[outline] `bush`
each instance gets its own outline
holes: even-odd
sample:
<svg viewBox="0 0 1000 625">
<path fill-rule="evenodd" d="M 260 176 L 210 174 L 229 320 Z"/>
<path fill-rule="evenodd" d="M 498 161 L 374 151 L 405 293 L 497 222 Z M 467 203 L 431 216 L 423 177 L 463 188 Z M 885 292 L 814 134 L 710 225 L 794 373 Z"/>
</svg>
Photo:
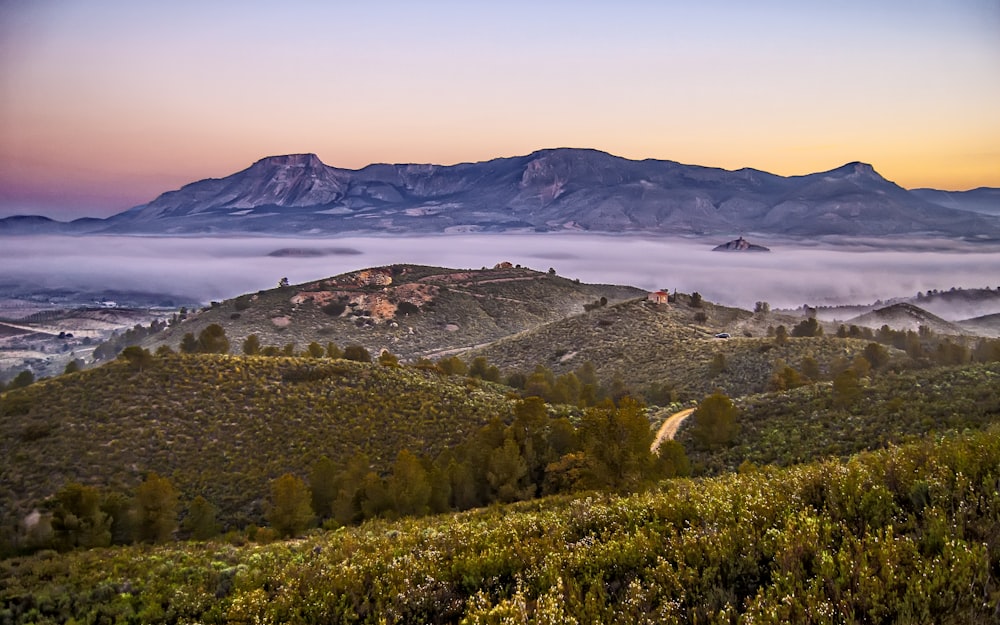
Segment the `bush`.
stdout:
<svg viewBox="0 0 1000 625">
<path fill-rule="evenodd" d="M 372 358 L 370 353 L 367 349 L 360 345 L 355 344 L 346 346 L 343 351 L 343 358 L 349 360 L 359 362 L 371 362 Z"/>
</svg>

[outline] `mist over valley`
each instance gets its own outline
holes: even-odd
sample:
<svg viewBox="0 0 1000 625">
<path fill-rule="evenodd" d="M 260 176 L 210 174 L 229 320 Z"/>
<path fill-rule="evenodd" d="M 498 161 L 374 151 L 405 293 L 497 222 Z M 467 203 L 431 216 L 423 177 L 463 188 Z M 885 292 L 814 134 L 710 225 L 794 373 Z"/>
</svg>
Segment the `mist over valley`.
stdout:
<svg viewBox="0 0 1000 625">
<path fill-rule="evenodd" d="M 294 284 L 368 267 L 407 263 L 459 268 L 479 268 L 505 261 L 587 282 L 634 286 L 643 289 L 701 293 L 706 299 L 726 305 L 752 309 L 756 301 L 768 301 L 773 308 L 825 305 L 865 304 L 934 289 L 997 287 L 1000 283 L 1000 251 L 997 247 L 936 239 L 908 240 L 905 248 L 877 248 L 872 241 L 800 242 L 751 239 L 769 245 L 771 253 L 719 253 L 711 250 L 722 238 L 701 239 L 573 234 L 481 234 L 397 237 L 344 237 L 335 239 L 250 237 L 78 237 L 48 236 L 0 238 L 4 289 L 70 287 L 98 292 L 108 289 L 150 291 L 207 302 L 274 287 L 283 276 Z M 998 309 L 964 312 L 995 313 Z"/>
</svg>

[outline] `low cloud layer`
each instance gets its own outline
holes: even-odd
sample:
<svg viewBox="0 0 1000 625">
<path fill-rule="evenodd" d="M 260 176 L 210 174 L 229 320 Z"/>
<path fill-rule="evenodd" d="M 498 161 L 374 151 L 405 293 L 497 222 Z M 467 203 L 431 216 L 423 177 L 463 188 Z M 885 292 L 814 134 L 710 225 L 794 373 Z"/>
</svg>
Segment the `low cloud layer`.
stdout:
<svg viewBox="0 0 1000 625">
<path fill-rule="evenodd" d="M 907 249 L 879 249 L 876 242 L 835 245 L 829 242 L 809 245 L 767 242 L 772 253 L 712 253 L 712 244 L 719 242 L 588 235 L 505 235 L 458 235 L 396 238 L 348 237 L 333 239 L 247 238 L 42 237 L 0 238 L 0 282 L 55 287 L 135 289 L 189 296 L 207 302 L 275 286 L 285 276 L 294 284 L 362 268 L 393 263 L 410 263 L 461 268 L 478 268 L 506 261 L 544 271 L 552 267 L 560 275 L 588 282 L 627 284 L 646 289 L 697 291 L 712 301 L 749 308 L 760 299 L 776 307 L 846 303 L 865 303 L 932 289 L 1000 287 L 1000 251 L 996 247 L 929 240 L 910 244 Z"/>
</svg>

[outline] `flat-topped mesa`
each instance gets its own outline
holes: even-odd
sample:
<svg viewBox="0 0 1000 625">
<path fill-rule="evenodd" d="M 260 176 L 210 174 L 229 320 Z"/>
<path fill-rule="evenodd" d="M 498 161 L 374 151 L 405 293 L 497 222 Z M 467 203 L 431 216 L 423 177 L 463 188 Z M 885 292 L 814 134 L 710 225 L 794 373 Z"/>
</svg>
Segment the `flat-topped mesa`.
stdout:
<svg viewBox="0 0 1000 625">
<path fill-rule="evenodd" d="M 322 162 L 316 154 L 312 153 L 303 153 L 301 154 L 278 155 L 265 157 L 255 162 L 251 167 L 258 166 L 300 167 L 321 168 L 327 168 L 328 166 Z"/>
<path fill-rule="evenodd" d="M 717 246 L 713 248 L 713 251 L 762 252 L 770 252 L 769 248 L 760 245 L 752 244 L 741 236 L 739 238 Z"/>
</svg>

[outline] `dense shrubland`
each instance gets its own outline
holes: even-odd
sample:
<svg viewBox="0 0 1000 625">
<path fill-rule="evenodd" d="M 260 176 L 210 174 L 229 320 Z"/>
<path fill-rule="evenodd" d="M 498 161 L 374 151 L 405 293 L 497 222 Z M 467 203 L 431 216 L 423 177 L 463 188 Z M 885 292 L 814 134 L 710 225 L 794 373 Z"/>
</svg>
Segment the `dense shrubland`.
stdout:
<svg viewBox="0 0 1000 625">
<path fill-rule="evenodd" d="M 935 432 L 984 428 L 1000 419 L 1000 364 L 994 363 L 883 373 L 861 379 L 851 370 L 831 383 L 811 384 L 787 391 L 739 398 L 735 402 L 740 411 L 737 434 L 729 445 L 698 446 L 693 428 L 683 426 L 677 438 L 685 444 L 697 472 L 715 473 L 736 470 L 742 463 L 788 465 L 828 456 L 844 456 L 901 442 L 910 437 Z"/>
<path fill-rule="evenodd" d="M 0 562 L 0 618 L 9 623 L 103 622 L 446 623 L 738 623 L 956 623 L 995 622 L 1000 593 L 1000 430 L 918 442 L 853 458 L 695 480 L 667 480 L 654 490 L 625 497 L 596 494 L 572 498 L 564 496 L 449 515 L 394 521 L 378 520 L 333 532 L 317 532 L 296 541 L 239 545 L 215 542 L 78 551 L 60 556 L 50 552 Z"/>
<path fill-rule="evenodd" d="M 220 510 L 220 517 L 227 525 L 261 521 L 262 503 L 269 481 L 289 471 L 303 476 L 322 455 L 344 462 L 358 451 L 367 454 L 372 470 L 386 472 L 401 448 L 431 457 L 464 441 L 495 417 L 510 422 L 513 405 L 499 388 L 480 381 L 452 378 L 417 368 L 384 366 L 329 359 L 165 354 L 121 359 L 98 368 L 67 375 L 4 393 L 0 398 L 0 450 L 6 461 L 0 465 L 0 499 L 5 515 L 24 514 L 70 482 L 129 493 L 151 471 L 169 478 L 188 500 L 201 494 Z"/>
</svg>

